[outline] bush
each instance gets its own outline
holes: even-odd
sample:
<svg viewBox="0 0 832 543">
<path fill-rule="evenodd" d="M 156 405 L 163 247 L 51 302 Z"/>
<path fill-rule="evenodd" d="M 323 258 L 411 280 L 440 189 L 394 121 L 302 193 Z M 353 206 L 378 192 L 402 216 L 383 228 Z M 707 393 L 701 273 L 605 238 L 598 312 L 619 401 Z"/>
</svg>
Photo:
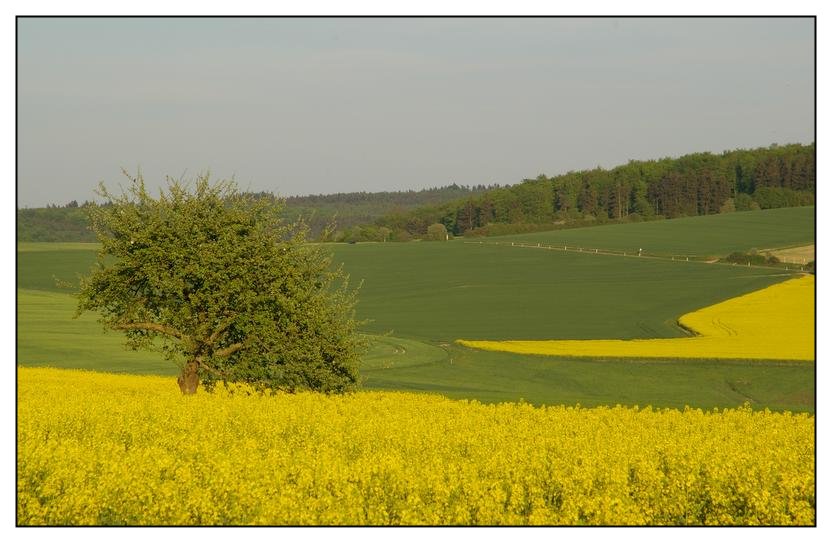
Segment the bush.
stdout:
<svg viewBox="0 0 832 543">
<path fill-rule="evenodd" d="M 734 199 L 734 205 L 736 211 L 748 211 L 753 209 L 751 204 L 755 204 L 753 198 L 748 194 L 742 193 L 738 193 Z M 759 209 L 759 206 L 756 207 Z"/>
<path fill-rule="evenodd" d="M 426 239 L 432 241 L 444 241 L 448 240 L 448 233 L 446 228 L 444 224 L 439 223 L 435 223 L 428 226 L 426 234 Z"/>
<path fill-rule="evenodd" d="M 804 191 L 796 191 L 788 188 L 780 187 L 759 187 L 754 193 L 754 199 L 759 205 L 761 209 L 768 209 L 784 207 L 791 207 L 809 205 L 814 204 L 814 194 Z"/>
<path fill-rule="evenodd" d="M 400 230 L 395 230 L 391 236 L 391 241 L 401 242 L 413 240 L 413 236 L 405 230 L 399 229 Z"/>
<path fill-rule="evenodd" d="M 739 252 L 734 252 L 727 256 L 723 261 L 737 264 L 748 265 L 749 263 L 753 265 L 775 265 L 781 263 L 779 259 L 772 255 L 766 255 L 758 254 L 753 250 L 747 253 Z"/>
<path fill-rule="evenodd" d="M 733 198 L 728 198 L 723 204 L 720 208 L 719 213 L 730 213 L 736 211 L 735 202 Z"/>
</svg>

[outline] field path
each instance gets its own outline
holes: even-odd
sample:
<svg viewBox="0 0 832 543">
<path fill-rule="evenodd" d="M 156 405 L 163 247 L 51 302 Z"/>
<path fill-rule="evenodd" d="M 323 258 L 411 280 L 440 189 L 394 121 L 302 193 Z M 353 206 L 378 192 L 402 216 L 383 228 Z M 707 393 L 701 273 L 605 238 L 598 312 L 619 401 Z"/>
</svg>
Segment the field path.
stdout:
<svg viewBox="0 0 832 543">
<path fill-rule="evenodd" d="M 700 255 L 664 254 L 629 252 L 610 249 L 539 243 L 509 242 L 464 241 L 465 244 L 503 246 L 530 249 L 537 249 L 586 254 L 591 255 L 618 256 L 617 257 L 680 262 L 728 266 L 737 266 L 739 264 L 723 262 L 713 258 L 704 258 Z M 784 267 L 778 266 L 752 265 L 750 264 L 743 267 L 761 269 L 772 269 L 797 272 L 804 271 L 804 265 L 797 263 L 793 265 Z M 785 273 L 782 275 L 791 275 Z"/>
</svg>

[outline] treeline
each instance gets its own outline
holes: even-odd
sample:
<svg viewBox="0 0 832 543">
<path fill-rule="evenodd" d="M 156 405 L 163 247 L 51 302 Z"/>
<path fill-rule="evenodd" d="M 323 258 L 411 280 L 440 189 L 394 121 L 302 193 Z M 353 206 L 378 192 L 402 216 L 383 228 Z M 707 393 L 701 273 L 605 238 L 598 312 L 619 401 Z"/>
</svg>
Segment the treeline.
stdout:
<svg viewBox="0 0 832 543">
<path fill-rule="evenodd" d="M 59 206 L 52 204 L 45 208 L 36 208 L 18 209 L 17 214 L 17 241 L 62 242 L 96 242 L 95 234 L 89 229 L 86 214 L 75 200 L 64 206 Z"/>
<path fill-rule="evenodd" d="M 513 186 L 500 187 L 443 204 L 423 207 L 407 212 L 394 212 L 363 228 L 369 239 L 378 238 L 378 229 L 390 230 L 389 239 L 407 239 L 424 236 L 430 224 L 443 224 L 452 235 L 496 235 L 616 221 L 634 221 L 813 204 L 815 199 L 815 145 L 791 144 L 758 149 L 728 151 L 721 154 L 699 153 L 659 160 L 635 161 L 608 170 L 599 168 L 549 177 L 542 175 Z"/>
<path fill-rule="evenodd" d="M 284 217 L 288 220 L 303 219 L 310 228 L 311 234 L 316 240 L 330 228 L 334 226 L 327 239 L 344 241 L 351 238 L 351 230 L 373 224 L 383 216 L 393 213 L 404 213 L 422 206 L 433 206 L 476 195 L 491 189 L 499 188 L 501 185 L 480 185 L 469 186 L 454 184 L 420 190 L 370 192 L 358 192 L 285 197 Z"/>
<path fill-rule="evenodd" d="M 283 217 L 290 221 L 301 219 L 309 225 L 312 238 L 324 241 L 401 241 L 426 238 L 430 225 L 441 224 L 449 234 L 470 236 L 499 235 L 574 227 L 614 221 L 635 221 L 814 204 L 815 198 L 815 145 L 790 144 L 750 150 L 727 151 L 721 154 L 697 153 L 675 158 L 631 162 L 608 170 L 599 168 L 548 177 L 543 174 L 515 185 L 453 185 L 416 191 L 338 193 L 284 198 Z M 74 201 L 62 206 L 51 205 L 46 208 L 18 210 L 18 241 L 94 241 L 81 205 Z M 259 192 L 256 196 L 278 200 L 272 192 Z"/>
<path fill-rule="evenodd" d="M 450 198 L 454 198 L 482 192 L 492 189 L 500 188 L 499 184 L 486 185 L 480 184 L 471 186 L 454 184 L 450 185 L 419 190 L 368 192 L 363 191 L 359 192 L 325 194 L 285 197 L 284 199 L 288 207 L 302 207 L 307 206 L 318 207 L 322 205 L 341 204 L 366 204 L 390 206 L 402 206 L 406 207 L 444 202 Z"/>
<path fill-rule="evenodd" d="M 371 225 L 380 218 L 391 213 L 403 213 L 421 206 L 436 205 L 482 193 L 500 187 L 500 185 L 479 185 L 471 186 L 453 184 L 443 187 L 437 187 L 416 191 L 359 192 L 322 195 L 284 197 L 283 217 L 290 222 L 301 219 L 310 227 L 310 235 L 316 240 L 333 225 L 335 229 L 329 233 L 329 240 L 347 240 L 354 238 L 353 227 L 360 233 L 363 227 L 357 225 L 368 225 L 378 235 L 378 227 Z M 87 227 L 87 220 L 82 208 L 90 202 L 79 203 L 74 200 L 66 205 L 49 204 L 46 208 L 33 208 L 19 209 L 17 213 L 17 241 L 95 241 L 95 237 Z M 281 199 L 271 192 L 248 193 L 275 201 Z"/>
</svg>

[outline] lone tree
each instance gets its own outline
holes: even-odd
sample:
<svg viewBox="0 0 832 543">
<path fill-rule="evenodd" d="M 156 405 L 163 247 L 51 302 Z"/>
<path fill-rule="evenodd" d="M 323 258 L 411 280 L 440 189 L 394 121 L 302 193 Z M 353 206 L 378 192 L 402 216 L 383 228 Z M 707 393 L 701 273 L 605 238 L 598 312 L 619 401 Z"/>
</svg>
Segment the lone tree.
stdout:
<svg viewBox="0 0 832 543">
<path fill-rule="evenodd" d="M 320 247 L 305 243 L 305 226 L 285 224 L 279 216 L 279 204 L 239 193 L 233 181 L 210 182 L 208 175 L 198 177 L 192 189 L 185 183 L 170 178 L 158 198 L 150 196 L 140 173 L 120 196 L 110 193 L 102 183 L 98 192 L 106 203 L 87 207 L 90 223 L 101 245 L 96 266 L 81 281 L 77 313 L 99 311 L 105 328 L 124 331 L 128 347 L 158 351 L 181 367 L 178 383 L 183 394 L 195 394 L 200 380 L 209 391 L 219 382 L 246 382 L 262 390 L 343 392 L 357 386 L 358 362 L 366 343 L 356 332 L 354 316 L 355 294 L 341 270 L 332 270 L 330 259 Z"/>
</svg>

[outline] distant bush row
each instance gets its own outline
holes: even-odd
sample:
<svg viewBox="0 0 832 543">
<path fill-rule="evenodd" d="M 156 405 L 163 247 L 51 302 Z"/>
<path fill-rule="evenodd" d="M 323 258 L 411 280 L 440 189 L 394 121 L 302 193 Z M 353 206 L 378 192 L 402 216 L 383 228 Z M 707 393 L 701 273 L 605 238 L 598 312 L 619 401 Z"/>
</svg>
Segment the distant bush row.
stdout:
<svg viewBox="0 0 832 543">
<path fill-rule="evenodd" d="M 736 264 L 747 265 L 770 266 L 779 266 L 790 267 L 794 270 L 794 265 L 787 262 L 783 262 L 776 256 L 769 254 L 761 254 L 752 249 L 750 252 L 733 252 L 720 261 Z M 805 264 L 800 269 L 811 273 L 815 273 L 815 261 L 813 260 Z"/>
<path fill-rule="evenodd" d="M 764 265 L 775 265 L 781 263 L 780 259 L 775 256 L 755 253 L 733 252 L 722 260 L 726 262 L 739 264 Z"/>
</svg>

